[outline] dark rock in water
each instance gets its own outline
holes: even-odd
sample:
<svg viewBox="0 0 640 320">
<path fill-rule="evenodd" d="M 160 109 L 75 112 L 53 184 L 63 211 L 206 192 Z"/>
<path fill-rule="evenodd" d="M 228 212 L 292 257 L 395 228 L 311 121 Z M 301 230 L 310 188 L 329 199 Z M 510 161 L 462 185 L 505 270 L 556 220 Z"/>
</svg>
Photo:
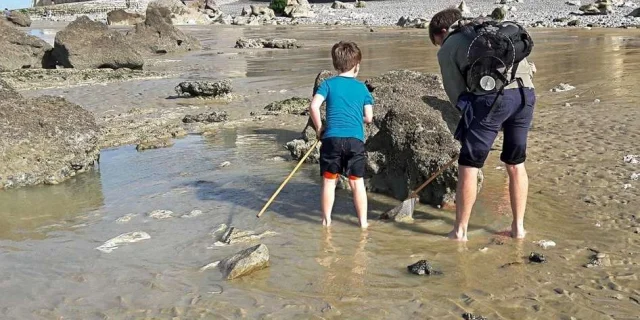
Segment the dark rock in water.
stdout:
<svg viewBox="0 0 640 320">
<path fill-rule="evenodd" d="M 275 114 L 279 114 L 286 113 L 284 114 L 303 115 L 307 115 L 309 107 L 311 100 L 307 98 L 293 97 L 288 99 L 280 101 L 272 102 L 263 109 Z"/>
<path fill-rule="evenodd" d="M 250 48 L 264 48 L 287 49 L 295 49 L 300 47 L 296 39 L 264 39 L 260 38 L 258 39 L 254 39 L 243 37 L 236 41 L 235 48 L 245 49 Z"/>
<path fill-rule="evenodd" d="M 51 53 L 53 49 L 47 42 L 37 37 L 29 35 L 8 24 L 4 23 L 0 20 L 0 71 L 16 70 L 30 68 L 55 68 L 56 63 Z"/>
<path fill-rule="evenodd" d="M 61 65 L 67 68 L 85 69 L 98 68 L 107 68 L 116 69 L 120 68 L 141 69 L 144 63 L 142 56 L 137 52 L 133 48 L 121 33 L 113 30 L 109 30 L 107 26 L 100 22 L 93 21 L 85 16 L 81 16 L 61 31 L 56 34 L 53 54 Z"/>
<path fill-rule="evenodd" d="M 0 150 L 0 189 L 20 187 L 39 184 L 57 184 L 68 178 L 92 168 L 100 153 L 98 145 L 99 129 L 92 114 L 81 107 L 59 97 L 45 96 L 34 98 L 26 98 L 21 96 L 6 83 L 0 80 Z"/>
<path fill-rule="evenodd" d="M 152 6 L 148 6 L 146 13 L 145 22 L 136 24 L 133 30 L 129 31 L 126 36 L 132 45 L 142 54 L 166 53 L 192 51 L 201 49 L 201 44 L 197 39 L 184 33 L 172 25 L 172 13 L 170 9 L 162 7 Z"/>
<path fill-rule="evenodd" d="M 232 86 L 230 80 L 223 80 L 218 82 L 200 81 L 186 81 L 179 84 L 175 89 L 176 93 L 180 96 L 190 96 L 195 97 L 199 96 L 204 97 L 218 97 L 226 95 L 232 92 Z"/>
<path fill-rule="evenodd" d="M 232 237 L 233 234 L 236 229 L 235 227 L 229 227 L 221 238 L 221 242 L 222 242 L 226 244 L 230 244 Z"/>
<path fill-rule="evenodd" d="M 224 122 L 228 120 L 228 114 L 224 111 L 215 111 L 211 113 L 204 113 L 196 115 L 186 115 L 182 120 L 183 123 L 197 123 L 195 122 L 204 123 L 209 123 Z"/>
<path fill-rule="evenodd" d="M 474 315 L 470 313 L 464 313 L 462 316 L 463 319 L 466 320 L 488 320 L 488 319 L 482 316 L 478 315 Z"/>
<path fill-rule="evenodd" d="M 23 27 L 30 27 L 32 23 L 32 21 L 28 15 L 17 10 L 12 10 L 14 11 L 11 11 L 9 16 L 6 17 L 8 21 L 9 21 L 18 26 Z"/>
<path fill-rule="evenodd" d="M 226 279 L 230 280 L 244 276 L 261 269 L 267 268 L 269 265 L 269 251 L 266 245 L 262 244 L 241 251 L 236 254 L 221 261 L 219 267 Z"/>
<path fill-rule="evenodd" d="M 143 23 L 145 19 L 144 16 L 137 13 L 132 13 L 128 12 L 123 9 L 117 9 L 107 13 L 107 25 L 135 25 L 139 23 Z"/>
<path fill-rule="evenodd" d="M 547 262 L 547 261 L 546 257 L 542 254 L 534 252 L 532 252 L 529 257 L 529 261 L 535 263 L 543 263 Z"/>
<path fill-rule="evenodd" d="M 413 274 L 420 275 L 428 275 L 426 276 L 434 275 L 438 275 L 442 274 L 442 272 L 434 270 L 433 268 L 427 260 L 421 260 L 407 267 L 409 272 Z"/>
</svg>

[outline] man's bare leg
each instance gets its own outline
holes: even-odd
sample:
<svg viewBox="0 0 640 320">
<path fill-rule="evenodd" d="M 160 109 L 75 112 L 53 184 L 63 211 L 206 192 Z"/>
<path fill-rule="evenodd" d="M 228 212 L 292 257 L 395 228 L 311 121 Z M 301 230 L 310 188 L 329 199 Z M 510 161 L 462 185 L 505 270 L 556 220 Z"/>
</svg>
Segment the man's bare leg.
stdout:
<svg viewBox="0 0 640 320">
<path fill-rule="evenodd" d="M 478 168 L 460 165 L 459 168 L 458 181 L 456 195 L 456 221 L 453 229 L 449 234 L 449 238 L 458 241 L 467 241 L 467 229 L 472 209 L 477 197 Z"/>
<path fill-rule="evenodd" d="M 329 227 L 331 224 L 331 216 L 333 205 L 334 205 L 335 197 L 336 179 L 331 179 L 323 178 L 323 184 L 321 198 L 321 208 L 323 216 L 322 222 L 324 227 Z"/>
<path fill-rule="evenodd" d="M 368 226 L 367 215 L 368 206 L 368 202 L 365 185 L 364 183 L 364 179 L 360 178 L 356 179 L 350 179 L 349 182 L 353 195 L 353 200 L 361 228 L 365 230 Z"/>
<path fill-rule="evenodd" d="M 506 165 L 509 178 L 509 185 L 510 199 L 513 217 L 511 236 L 514 238 L 521 239 L 525 237 L 526 231 L 524 228 L 524 218 L 526 207 L 528 192 L 528 176 L 524 164 L 520 164 L 516 165 Z"/>
</svg>

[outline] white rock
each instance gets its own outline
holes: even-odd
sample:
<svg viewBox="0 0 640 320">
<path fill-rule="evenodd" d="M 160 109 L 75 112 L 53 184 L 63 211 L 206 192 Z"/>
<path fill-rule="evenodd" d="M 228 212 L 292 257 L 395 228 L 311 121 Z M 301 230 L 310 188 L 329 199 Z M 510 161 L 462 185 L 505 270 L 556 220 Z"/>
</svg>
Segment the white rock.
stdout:
<svg viewBox="0 0 640 320">
<path fill-rule="evenodd" d="M 595 98 L 594 103 L 599 103 L 602 101 L 600 99 L 596 99 Z"/>
<path fill-rule="evenodd" d="M 533 243 L 536 244 L 544 249 L 546 249 L 557 246 L 556 245 L 556 243 L 554 241 L 550 240 L 540 240 Z"/>
<path fill-rule="evenodd" d="M 172 218 L 173 216 L 173 212 L 168 210 L 155 210 L 151 212 L 147 215 L 151 218 L 158 219 L 163 219 Z"/>
<path fill-rule="evenodd" d="M 220 261 L 217 261 L 210 263 L 202 267 L 199 271 L 202 272 L 207 270 L 212 269 L 216 267 L 220 264 Z"/>
<path fill-rule="evenodd" d="M 639 164 L 640 162 L 640 155 L 628 155 L 624 156 L 624 161 L 625 163 L 634 164 Z"/>
<path fill-rule="evenodd" d="M 624 190 L 626 190 L 634 187 L 630 184 L 624 184 L 623 187 Z"/>
<path fill-rule="evenodd" d="M 232 164 L 228 161 L 226 161 L 222 163 L 218 166 L 221 168 L 223 168 L 231 165 Z"/>
<path fill-rule="evenodd" d="M 181 216 L 181 218 L 193 218 L 201 215 L 204 213 L 200 210 L 193 210 L 188 214 L 184 214 L 186 215 Z"/>
<path fill-rule="evenodd" d="M 130 213 L 117 219 L 116 222 L 116 223 L 120 223 L 120 224 L 129 222 L 130 221 L 137 215 L 135 214 Z"/>
<path fill-rule="evenodd" d="M 571 104 L 569 103 L 565 103 L 565 107 L 571 107 Z"/>
<path fill-rule="evenodd" d="M 120 246 L 127 243 L 133 243 L 149 239 L 151 238 L 150 235 L 145 232 L 139 231 L 131 232 L 120 235 L 107 241 L 102 245 L 96 248 L 96 249 L 105 253 L 109 253 L 116 249 Z"/>
<path fill-rule="evenodd" d="M 575 87 L 569 84 L 564 83 L 560 83 L 559 85 L 555 87 L 550 90 L 552 92 L 563 92 L 570 91 L 576 89 Z"/>
<path fill-rule="evenodd" d="M 640 180 L 640 174 L 638 173 L 632 173 L 630 177 L 631 180 L 635 181 Z"/>
</svg>

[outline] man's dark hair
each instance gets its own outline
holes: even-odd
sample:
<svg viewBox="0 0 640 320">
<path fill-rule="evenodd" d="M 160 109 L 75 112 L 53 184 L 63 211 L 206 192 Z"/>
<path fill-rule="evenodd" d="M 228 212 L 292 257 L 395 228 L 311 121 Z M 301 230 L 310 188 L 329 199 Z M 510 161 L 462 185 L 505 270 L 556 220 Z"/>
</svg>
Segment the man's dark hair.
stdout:
<svg viewBox="0 0 640 320">
<path fill-rule="evenodd" d="M 332 51 L 332 57 L 334 68 L 341 73 L 347 72 L 354 68 L 357 64 L 361 62 L 362 58 L 362 53 L 357 44 L 353 42 L 349 42 L 341 41 L 333 46 Z"/>
<path fill-rule="evenodd" d="M 462 14 L 460 10 L 456 8 L 449 8 L 439 12 L 434 15 L 429 24 L 429 36 L 431 41 L 435 46 L 435 40 L 434 36 L 441 33 L 443 29 L 448 30 L 450 26 L 454 24 L 458 20 L 462 19 Z"/>
</svg>

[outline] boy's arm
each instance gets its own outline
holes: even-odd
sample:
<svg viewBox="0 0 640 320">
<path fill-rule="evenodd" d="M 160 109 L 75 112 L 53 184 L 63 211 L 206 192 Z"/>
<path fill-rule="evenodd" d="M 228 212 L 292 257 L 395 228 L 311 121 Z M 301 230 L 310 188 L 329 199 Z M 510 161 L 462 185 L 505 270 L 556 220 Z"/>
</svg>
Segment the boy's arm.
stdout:
<svg viewBox="0 0 640 320">
<path fill-rule="evenodd" d="M 320 108 L 325 99 L 325 97 L 319 94 L 315 94 L 311 103 L 309 109 L 311 119 L 318 135 L 319 138 L 324 129 L 322 126 L 321 116 L 320 112 Z"/>
<path fill-rule="evenodd" d="M 373 122 L 373 109 L 372 105 L 368 104 L 364 106 L 364 123 L 369 124 Z"/>
</svg>

